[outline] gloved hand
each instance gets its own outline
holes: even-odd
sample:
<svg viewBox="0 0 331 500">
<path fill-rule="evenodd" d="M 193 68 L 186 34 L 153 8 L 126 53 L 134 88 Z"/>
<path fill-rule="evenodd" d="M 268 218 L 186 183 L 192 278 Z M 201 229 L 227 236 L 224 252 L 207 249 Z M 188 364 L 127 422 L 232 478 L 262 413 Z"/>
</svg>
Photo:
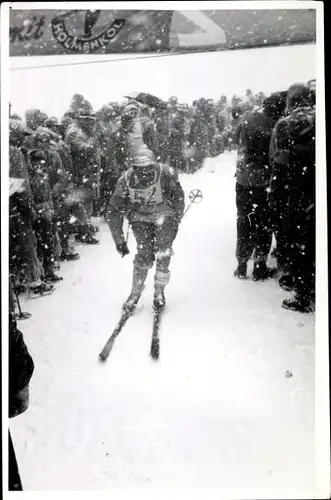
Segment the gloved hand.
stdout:
<svg viewBox="0 0 331 500">
<path fill-rule="evenodd" d="M 117 244 L 116 243 L 116 248 L 119 253 L 122 257 L 122 258 L 129 254 L 130 253 L 126 242 L 124 241 L 123 243 Z"/>
<path fill-rule="evenodd" d="M 178 225 L 181 223 L 183 216 L 183 214 L 181 213 L 177 213 L 174 218 Z"/>
</svg>

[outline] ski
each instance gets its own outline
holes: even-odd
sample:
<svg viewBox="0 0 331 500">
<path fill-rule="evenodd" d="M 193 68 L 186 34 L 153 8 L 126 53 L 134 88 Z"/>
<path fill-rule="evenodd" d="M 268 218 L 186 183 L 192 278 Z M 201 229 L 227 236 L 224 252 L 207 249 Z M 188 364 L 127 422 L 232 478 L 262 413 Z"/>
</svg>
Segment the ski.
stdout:
<svg viewBox="0 0 331 500">
<path fill-rule="evenodd" d="M 106 361 L 109 355 L 112 350 L 116 338 L 122 330 L 129 318 L 133 316 L 136 311 L 137 305 L 140 295 L 130 309 L 123 308 L 121 317 L 117 325 L 112 334 L 109 338 L 99 355 L 99 359 L 102 361 Z"/>
<path fill-rule="evenodd" d="M 151 346 L 150 354 L 151 356 L 154 360 L 158 360 L 159 359 L 160 347 L 160 338 L 159 336 L 161 320 L 165 309 L 165 307 L 157 307 L 159 308 L 154 308 L 153 325 L 153 330 Z"/>
<path fill-rule="evenodd" d="M 117 325 L 112 334 L 109 338 L 99 355 L 99 359 L 102 361 L 106 361 L 109 356 L 115 342 L 116 337 L 117 337 L 125 325 L 128 320 L 133 314 L 134 310 L 124 310 L 120 319 Z"/>
</svg>

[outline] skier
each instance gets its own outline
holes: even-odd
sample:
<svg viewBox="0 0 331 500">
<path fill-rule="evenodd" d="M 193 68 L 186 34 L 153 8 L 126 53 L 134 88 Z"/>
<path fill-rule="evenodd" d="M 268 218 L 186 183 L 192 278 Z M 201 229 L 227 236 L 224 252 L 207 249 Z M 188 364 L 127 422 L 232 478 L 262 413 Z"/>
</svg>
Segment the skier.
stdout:
<svg viewBox="0 0 331 500">
<path fill-rule="evenodd" d="M 129 252 L 123 233 L 123 219 L 125 215 L 130 224 L 137 243 L 137 253 L 134 260 L 133 279 L 131 292 L 123 307 L 123 311 L 132 311 L 140 298 L 148 272 L 153 266 L 157 252 L 155 282 L 154 307 L 162 309 L 165 305 L 164 287 L 169 283 L 170 277 L 169 266 L 172 254 L 172 248 L 185 207 L 184 192 L 178 180 L 177 172 L 166 164 L 158 164 L 153 153 L 145 144 L 133 159 L 132 165 L 119 179 L 114 193 L 111 199 L 106 219 L 112 234 L 117 250 L 124 258 Z"/>
</svg>

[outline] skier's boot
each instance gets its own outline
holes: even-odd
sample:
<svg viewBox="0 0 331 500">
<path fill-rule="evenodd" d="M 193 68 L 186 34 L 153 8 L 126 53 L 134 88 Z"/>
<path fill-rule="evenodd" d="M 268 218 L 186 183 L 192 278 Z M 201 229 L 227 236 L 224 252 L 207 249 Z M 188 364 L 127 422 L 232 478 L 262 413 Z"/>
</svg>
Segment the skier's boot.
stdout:
<svg viewBox="0 0 331 500">
<path fill-rule="evenodd" d="M 59 276 L 54 273 L 54 267 L 52 266 L 50 266 L 45 269 L 45 273 L 44 278 L 46 283 L 53 283 L 58 282 L 63 280 L 64 279 L 60 276 Z"/>
<path fill-rule="evenodd" d="M 91 224 L 89 227 L 92 234 L 93 233 L 98 233 L 100 230 L 99 226 L 95 226 Z"/>
<path fill-rule="evenodd" d="M 61 257 L 60 255 L 60 260 L 65 262 L 66 261 L 71 261 L 78 260 L 80 257 L 79 253 L 77 253 L 73 251 L 65 251 L 67 252 L 62 252 Z"/>
<path fill-rule="evenodd" d="M 55 289 L 54 285 L 48 284 L 40 280 L 37 282 L 31 283 L 29 286 L 29 295 L 32 297 L 39 297 L 43 295 L 47 295 L 53 292 Z"/>
<path fill-rule="evenodd" d="M 308 298 L 304 298 L 296 294 L 294 298 L 292 299 L 285 299 L 282 303 L 282 307 L 285 309 L 303 313 L 310 313 L 314 311 L 314 309 L 312 303 Z"/>
<path fill-rule="evenodd" d="M 261 261 L 256 261 L 254 264 L 253 273 L 252 277 L 253 281 L 262 281 L 270 279 L 276 276 L 277 274 L 277 269 L 275 268 L 268 268 L 266 263 L 267 262 L 263 260 Z"/>
<path fill-rule="evenodd" d="M 165 287 L 169 282 L 170 278 L 170 273 L 169 271 L 165 272 L 162 272 L 157 270 L 155 275 L 154 286 L 154 302 L 153 304 L 155 309 L 161 310 L 165 307 L 166 303 L 164 291 Z"/>
<path fill-rule="evenodd" d="M 144 284 L 146 280 L 148 273 L 149 268 L 138 267 L 134 267 L 133 274 L 132 287 L 131 292 L 128 298 L 123 305 L 123 311 L 128 313 L 132 313 L 137 304 L 140 298 L 144 288 Z"/>
<path fill-rule="evenodd" d="M 60 269 L 60 264 L 59 260 L 55 260 L 57 261 L 54 261 L 53 266 L 53 270 L 55 271 L 59 271 Z"/>
<path fill-rule="evenodd" d="M 283 290 L 288 291 L 292 291 L 294 286 L 294 279 L 292 275 L 289 274 L 285 274 L 279 278 L 279 285 Z"/>
<path fill-rule="evenodd" d="M 87 244 L 91 245 L 92 244 L 97 244 L 100 242 L 90 234 L 85 234 L 87 235 L 80 235 L 76 236 L 76 241 Z"/>
<path fill-rule="evenodd" d="M 45 282 L 48 283 L 55 283 L 63 280 L 63 278 L 62 277 L 57 275 L 52 271 L 51 272 L 45 273 Z"/>
<path fill-rule="evenodd" d="M 87 244 L 98 244 L 99 242 L 100 241 L 93 237 L 94 232 L 92 232 L 90 227 L 88 224 L 84 224 L 80 226 L 79 225 L 78 232 L 75 237 L 76 241 Z"/>
<path fill-rule="evenodd" d="M 234 272 L 234 276 L 240 279 L 246 279 L 247 275 L 247 263 L 239 263 L 237 268 Z"/>
</svg>

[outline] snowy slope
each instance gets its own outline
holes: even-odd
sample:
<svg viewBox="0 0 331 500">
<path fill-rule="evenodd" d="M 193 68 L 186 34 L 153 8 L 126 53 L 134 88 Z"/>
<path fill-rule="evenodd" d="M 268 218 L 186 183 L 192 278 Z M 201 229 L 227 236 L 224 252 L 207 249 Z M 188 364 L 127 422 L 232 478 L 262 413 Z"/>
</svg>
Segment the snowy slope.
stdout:
<svg viewBox="0 0 331 500">
<path fill-rule="evenodd" d="M 204 192 L 203 202 L 191 208 L 184 219 L 174 247 L 175 254 L 172 264 L 172 280 L 167 290 L 168 308 L 162 327 L 160 360 L 156 363 L 150 359 L 152 283 L 152 274 L 138 312 L 118 338 L 106 364 L 98 363 L 98 355 L 118 319 L 122 302 L 129 292 L 135 243 L 132 234 L 129 240 L 131 254 L 123 260 L 117 255 L 107 226 L 101 222 L 101 245 L 94 247 L 80 247 L 81 261 L 62 265 L 64 280 L 53 295 L 23 303 L 23 309 L 32 313 L 32 318 L 20 325 L 36 365 L 31 387 L 31 401 L 29 411 L 10 422 L 25 490 L 83 490 L 125 488 L 213 488 L 244 491 L 242 498 L 257 497 L 270 488 L 274 498 L 313 498 L 314 479 L 314 315 L 302 315 L 281 309 L 281 301 L 286 295 L 274 281 L 261 283 L 234 280 L 235 221 L 234 178 L 235 153 L 226 153 L 218 158 L 207 160 L 204 169 L 193 176 L 181 176 L 185 193 L 196 187 Z M 290 379 L 284 375 L 287 369 L 294 375 Z"/>
<path fill-rule="evenodd" d="M 15 57 L 10 60 L 10 99 L 13 111 L 23 116 L 27 109 L 35 107 L 59 118 L 68 109 L 72 96 L 76 93 L 82 93 L 97 110 L 107 102 L 119 99 L 133 92 L 149 92 L 165 100 L 175 94 L 181 102 L 190 102 L 201 97 L 217 99 L 223 94 L 231 98 L 233 94 L 244 95 L 247 88 L 251 88 L 254 94 L 262 90 L 267 94 L 276 91 L 286 90 L 291 84 L 316 78 L 316 45 L 291 46 L 171 56 L 151 56 L 135 60 L 126 55 L 88 56 Z M 111 61 L 98 64 L 94 61 Z M 63 65 L 55 67 L 46 67 L 57 64 Z"/>
</svg>

